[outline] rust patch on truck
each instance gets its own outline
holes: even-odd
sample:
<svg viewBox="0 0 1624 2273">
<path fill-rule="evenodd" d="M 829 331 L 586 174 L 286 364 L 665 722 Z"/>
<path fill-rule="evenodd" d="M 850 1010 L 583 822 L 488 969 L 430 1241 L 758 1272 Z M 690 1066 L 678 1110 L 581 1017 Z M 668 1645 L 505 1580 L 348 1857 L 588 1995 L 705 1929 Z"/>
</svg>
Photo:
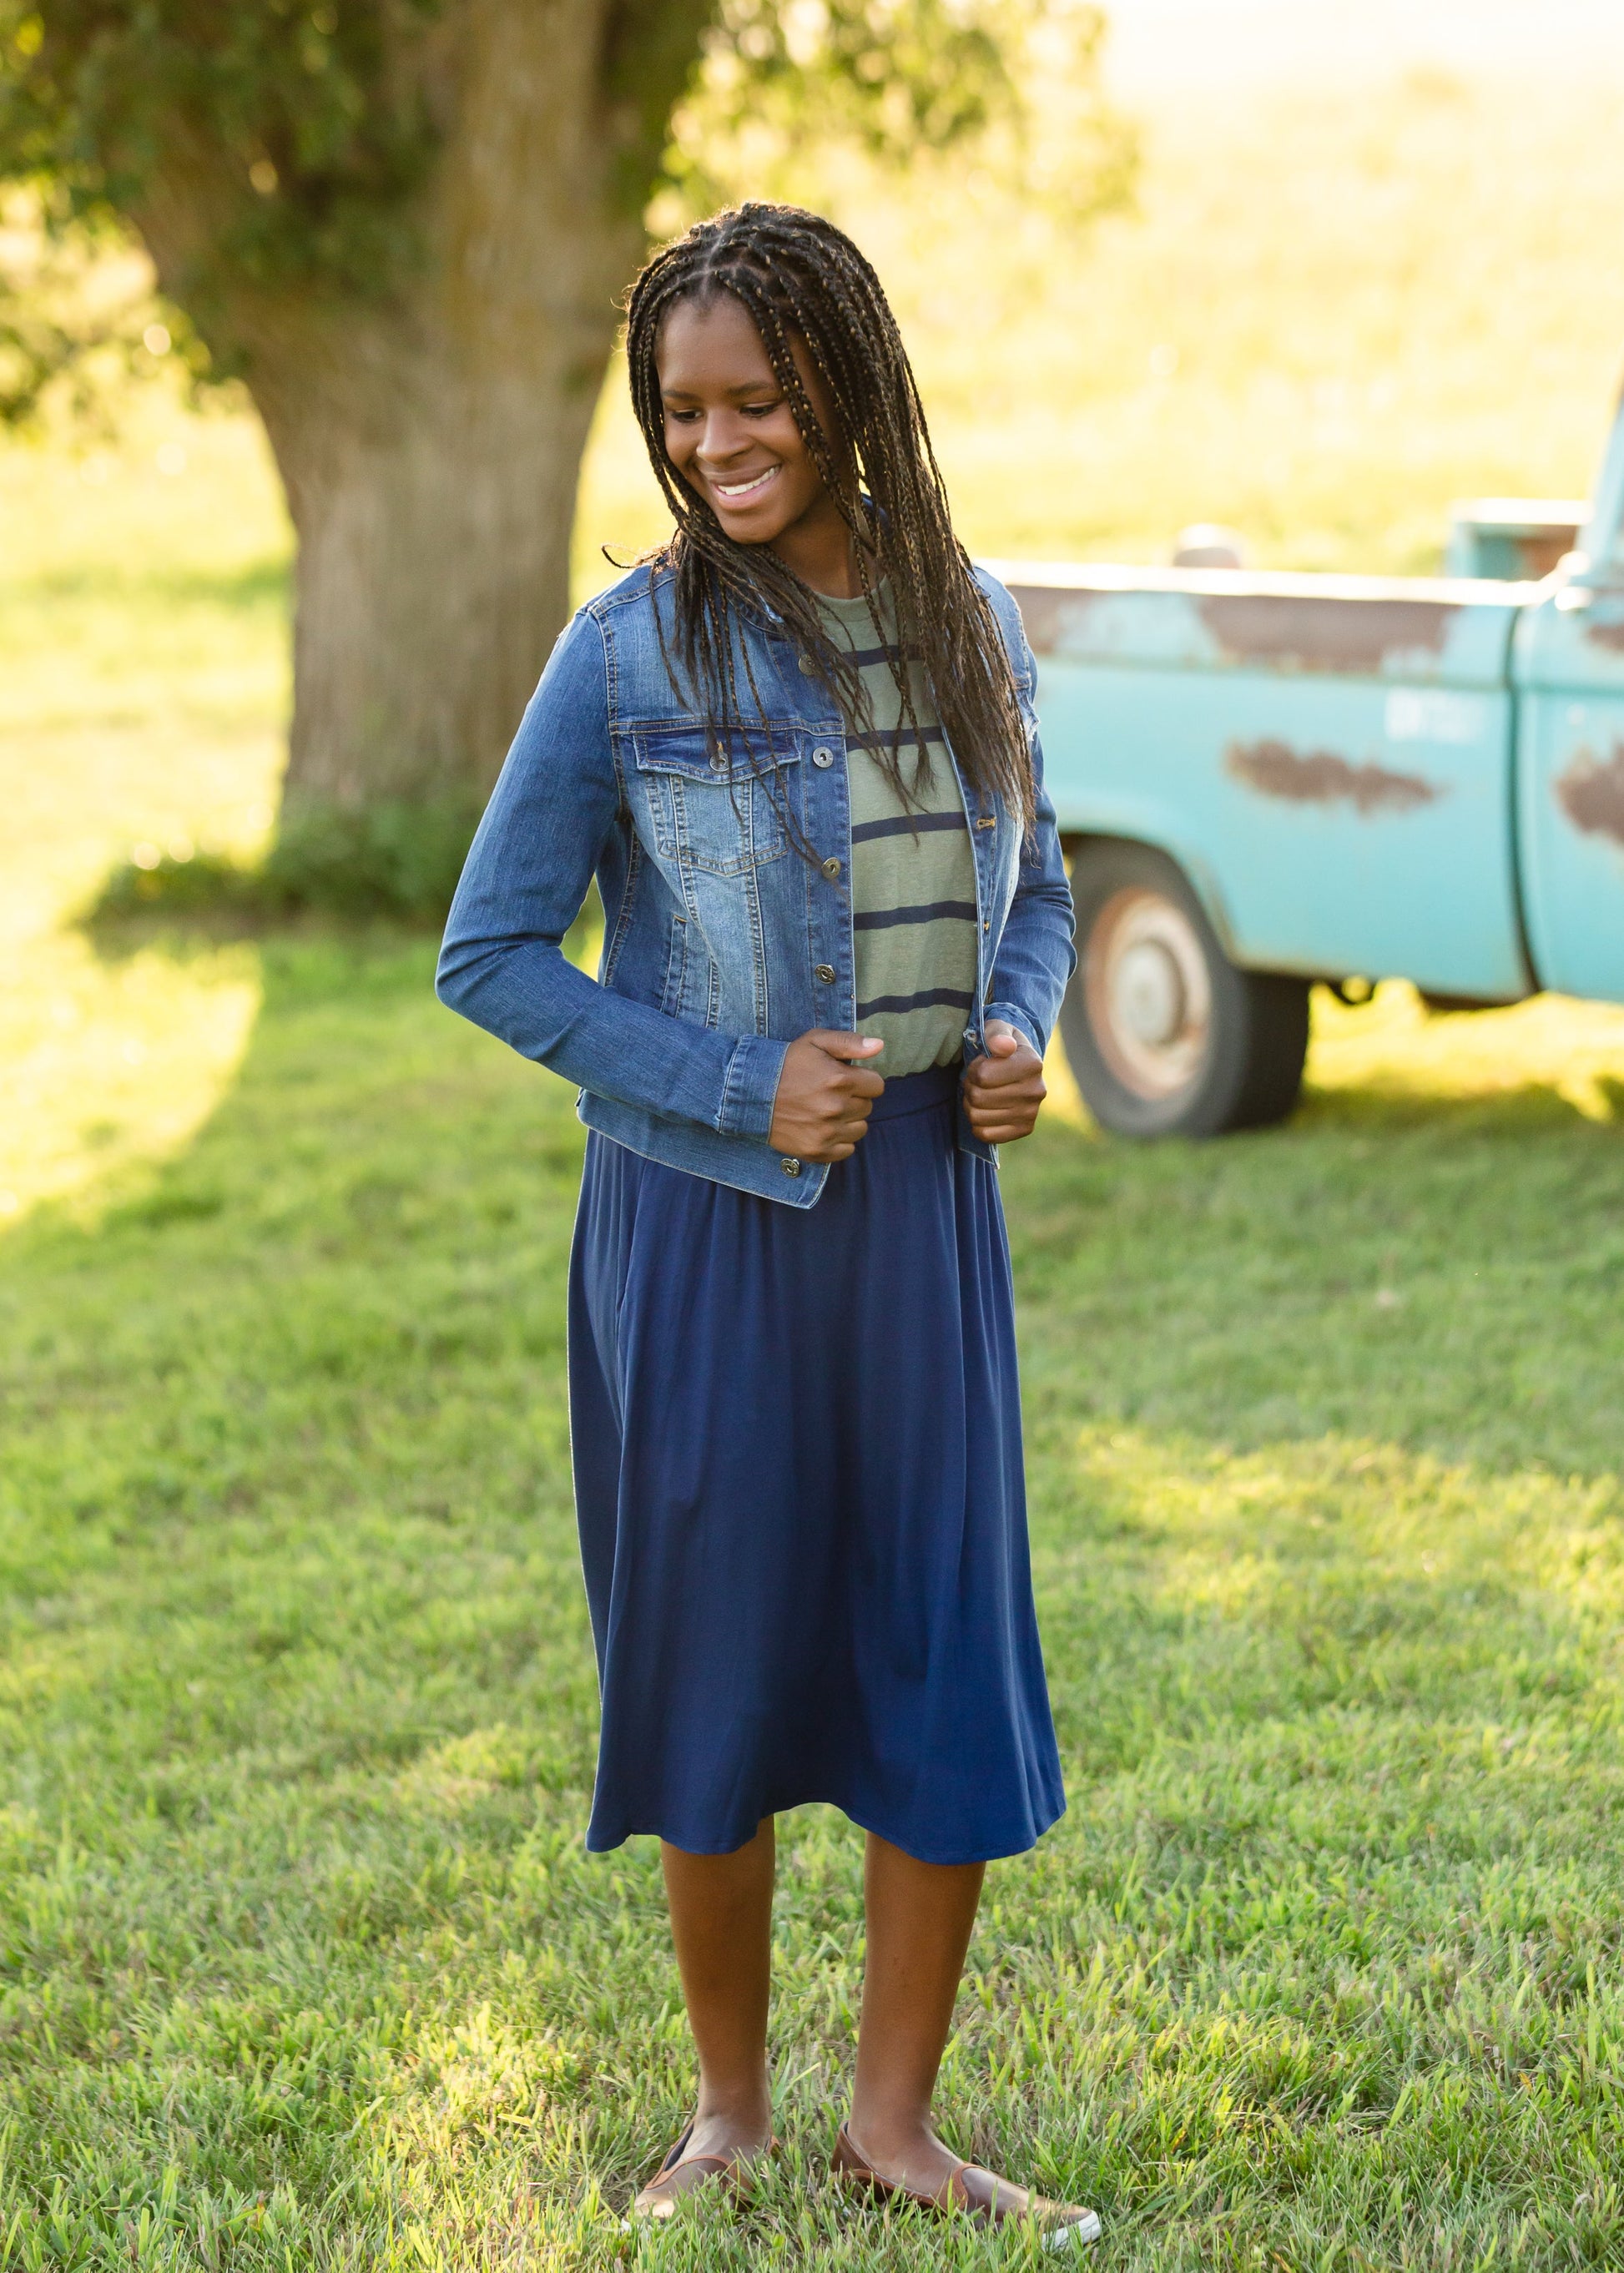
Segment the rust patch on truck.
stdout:
<svg viewBox="0 0 1624 2273">
<path fill-rule="evenodd" d="M 1250 743 L 1232 742 L 1226 747 L 1224 765 L 1230 776 L 1262 795 L 1290 802 L 1311 804 L 1350 803 L 1362 817 L 1386 811 L 1407 812 L 1433 802 L 1441 792 L 1435 784 L 1418 776 L 1395 771 L 1371 761 L 1357 765 L 1337 754 L 1323 751 L 1297 752 L 1281 739 L 1267 739 Z"/>
<path fill-rule="evenodd" d="M 1202 622 L 1231 659 L 1289 669 L 1350 674 L 1374 673 L 1395 656 L 1422 651 L 1441 653 L 1459 607 L 1453 602 L 1398 597 L 1362 599 L 1350 596 L 1255 593 L 1206 595 L 1197 603 Z"/>
<path fill-rule="evenodd" d="M 1613 651 L 1624 651 L 1624 618 L 1613 620 L 1603 619 L 1587 623 L 1584 628 L 1586 638 L 1596 646 Z"/>
<path fill-rule="evenodd" d="M 1603 763 L 1590 750 L 1579 750 L 1568 771 L 1554 783 L 1555 796 L 1569 820 L 1583 833 L 1605 835 L 1624 844 L 1624 742 L 1614 741 L 1610 759 Z"/>
<path fill-rule="evenodd" d="M 1019 611 L 1028 641 L 1035 655 L 1049 655 L 1058 651 L 1064 632 L 1082 623 L 1102 596 L 1097 592 L 1072 588 L 1036 585 L 1010 587 Z"/>
</svg>

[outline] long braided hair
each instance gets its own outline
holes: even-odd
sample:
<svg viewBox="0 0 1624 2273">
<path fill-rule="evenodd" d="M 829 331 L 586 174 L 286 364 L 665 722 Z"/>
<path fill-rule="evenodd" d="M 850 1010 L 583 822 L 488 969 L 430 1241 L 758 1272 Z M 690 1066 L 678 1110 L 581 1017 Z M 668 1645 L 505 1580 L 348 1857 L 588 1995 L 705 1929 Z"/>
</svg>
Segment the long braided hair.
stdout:
<svg viewBox="0 0 1624 2273">
<path fill-rule="evenodd" d="M 863 594 L 876 610 L 879 585 L 887 584 L 898 630 L 890 661 L 916 749 L 913 791 L 929 776 L 929 758 L 915 713 L 910 663 L 921 663 L 931 697 L 963 773 L 1029 830 L 1035 802 L 1030 753 L 998 622 L 956 536 L 907 352 L 876 271 L 851 240 L 828 220 L 794 206 L 752 201 L 698 224 L 651 257 L 628 294 L 627 345 L 634 409 L 676 529 L 654 561 L 673 575 L 678 661 L 716 731 L 752 748 L 752 723 L 765 732 L 765 714 L 735 622 L 741 615 L 775 614 L 831 694 L 861 720 L 868 710 L 856 669 L 826 632 L 815 594 L 764 544 L 743 545 L 726 536 L 711 507 L 680 476 L 666 451 L 657 356 L 662 323 L 678 303 L 729 293 L 749 312 L 813 461 L 852 532 Z M 824 433 L 791 349 L 800 341 L 831 403 L 838 432 Z M 906 803 L 912 799 L 902 772 L 898 746 L 879 754 Z M 756 721 L 745 717 L 738 668 L 741 660 Z"/>
</svg>

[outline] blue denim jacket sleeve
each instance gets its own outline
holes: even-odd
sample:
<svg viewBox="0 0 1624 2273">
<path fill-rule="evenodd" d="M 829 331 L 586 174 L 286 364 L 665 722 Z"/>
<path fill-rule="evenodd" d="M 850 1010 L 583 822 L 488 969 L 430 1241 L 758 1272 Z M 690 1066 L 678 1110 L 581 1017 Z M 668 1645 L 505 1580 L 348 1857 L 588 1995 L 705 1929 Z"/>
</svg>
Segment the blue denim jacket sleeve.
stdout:
<svg viewBox="0 0 1624 2273">
<path fill-rule="evenodd" d="M 1056 827 L 1056 811 L 1044 786 L 1042 750 L 1031 712 L 1033 763 L 1036 792 L 1034 824 L 1031 837 L 1021 846 L 1015 889 L 993 971 L 985 1020 L 1004 1019 L 1027 1035 L 1041 1056 L 1044 1054 L 1075 964 L 1073 905 Z M 998 610 L 1026 709 L 1030 709 L 1035 688 L 1035 664 L 1014 603 L 1000 585 L 996 596 L 1004 603 Z"/>
<path fill-rule="evenodd" d="M 658 1009 L 600 986 L 566 957 L 561 944 L 621 820 L 622 799 L 611 734 L 607 660 L 598 623 L 583 611 L 562 633 L 529 705 L 477 834 L 452 906 L 437 970 L 436 990 L 445 1003 L 530 1057 L 585 1088 L 666 1119 L 692 1121 L 724 1134 L 766 1140 L 786 1045 L 767 1037 L 733 1037 L 667 1017 Z"/>
</svg>

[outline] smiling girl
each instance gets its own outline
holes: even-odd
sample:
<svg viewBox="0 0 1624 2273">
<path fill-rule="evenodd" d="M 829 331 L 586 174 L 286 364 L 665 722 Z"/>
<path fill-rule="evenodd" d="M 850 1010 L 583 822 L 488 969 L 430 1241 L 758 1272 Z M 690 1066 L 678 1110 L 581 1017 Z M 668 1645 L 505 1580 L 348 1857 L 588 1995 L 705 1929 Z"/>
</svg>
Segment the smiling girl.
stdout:
<svg viewBox="0 0 1624 2273">
<path fill-rule="evenodd" d="M 675 526 L 668 545 L 574 618 L 548 663 L 475 842 L 448 924 L 438 982 L 443 1000 L 578 1084 L 589 1138 L 570 1279 L 571 1449 L 603 1710 L 590 1848 L 657 1834 L 700 2078 L 696 2112 L 633 2207 L 658 2217 L 703 2185 L 745 2198 L 772 2134 L 767 2037 L 775 1815 L 831 1802 L 866 1832 L 867 1969 L 853 2088 L 833 2163 L 858 2187 L 990 2223 L 1035 2217 L 1056 2242 L 1093 2239 L 1099 2221 L 956 2157 L 934 2132 L 931 2100 L 988 1860 L 1028 1849 L 1064 1806 L 1029 1580 L 1011 1278 L 992 1148 L 1030 1134 L 1044 1096 L 1041 1057 L 1072 965 L 1071 900 L 1040 767 L 1031 656 L 1011 596 L 957 543 L 907 356 L 876 275 L 848 237 L 811 213 L 754 203 L 695 229 L 651 259 L 629 298 L 628 347 L 634 404 Z M 561 941 L 597 877 L 606 938 L 596 982 L 565 958 Z"/>
</svg>

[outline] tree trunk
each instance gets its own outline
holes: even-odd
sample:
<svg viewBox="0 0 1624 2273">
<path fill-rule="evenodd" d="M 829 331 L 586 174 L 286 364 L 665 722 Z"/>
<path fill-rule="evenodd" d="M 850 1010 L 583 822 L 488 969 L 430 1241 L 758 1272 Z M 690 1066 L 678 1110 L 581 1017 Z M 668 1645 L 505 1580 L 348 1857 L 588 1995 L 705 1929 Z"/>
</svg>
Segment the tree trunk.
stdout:
<svg viewBox="0 0 1624 2273">
<path fill-rule="evenodd" d="M 593 290 L 561 341 L 502 309 L 476 308 L 462 328 L 430 319 L 386 334 L 348 376 L 342 406 L 284 399 L 261 379 L 254 388 L 286 485 L 297 539 L 294 629 L 295 697 L 286 796 L 355 806 L 381 799 L 470 799 L 488 790 L 568 604 L 569 545 L 579 467 L 614 328 L 613 292 L 627 276 L 631 250 L 623 242 L 598 251 Z"/>
<path fill-rule="evenodd" d="M 641 195 L 706 11 L 701 0 L 659 0 L 655 84 L 617 99 L 615 42 L 647 35 L 613 0 L 455 0 L 430 34 L 425 76 L 442 120 L 437 161 L 417 211 L 417 251 L 387 291 L 371 298 L 229 287 L 210 327 L 240 362 L 284 480 L 297 536 L 294 709 L 286 796 L 290 804 L 473 801 L 487 791 L 568 606 L 569 542 L 579 466 L 618 321 L 618 300 L 642 252 Z M 167 289 L 185 304 L 187 275 L 207 241 L 213 154 L 194 145 L 190 166 L 171 163 L 140 221 Z"/>
</svg>

